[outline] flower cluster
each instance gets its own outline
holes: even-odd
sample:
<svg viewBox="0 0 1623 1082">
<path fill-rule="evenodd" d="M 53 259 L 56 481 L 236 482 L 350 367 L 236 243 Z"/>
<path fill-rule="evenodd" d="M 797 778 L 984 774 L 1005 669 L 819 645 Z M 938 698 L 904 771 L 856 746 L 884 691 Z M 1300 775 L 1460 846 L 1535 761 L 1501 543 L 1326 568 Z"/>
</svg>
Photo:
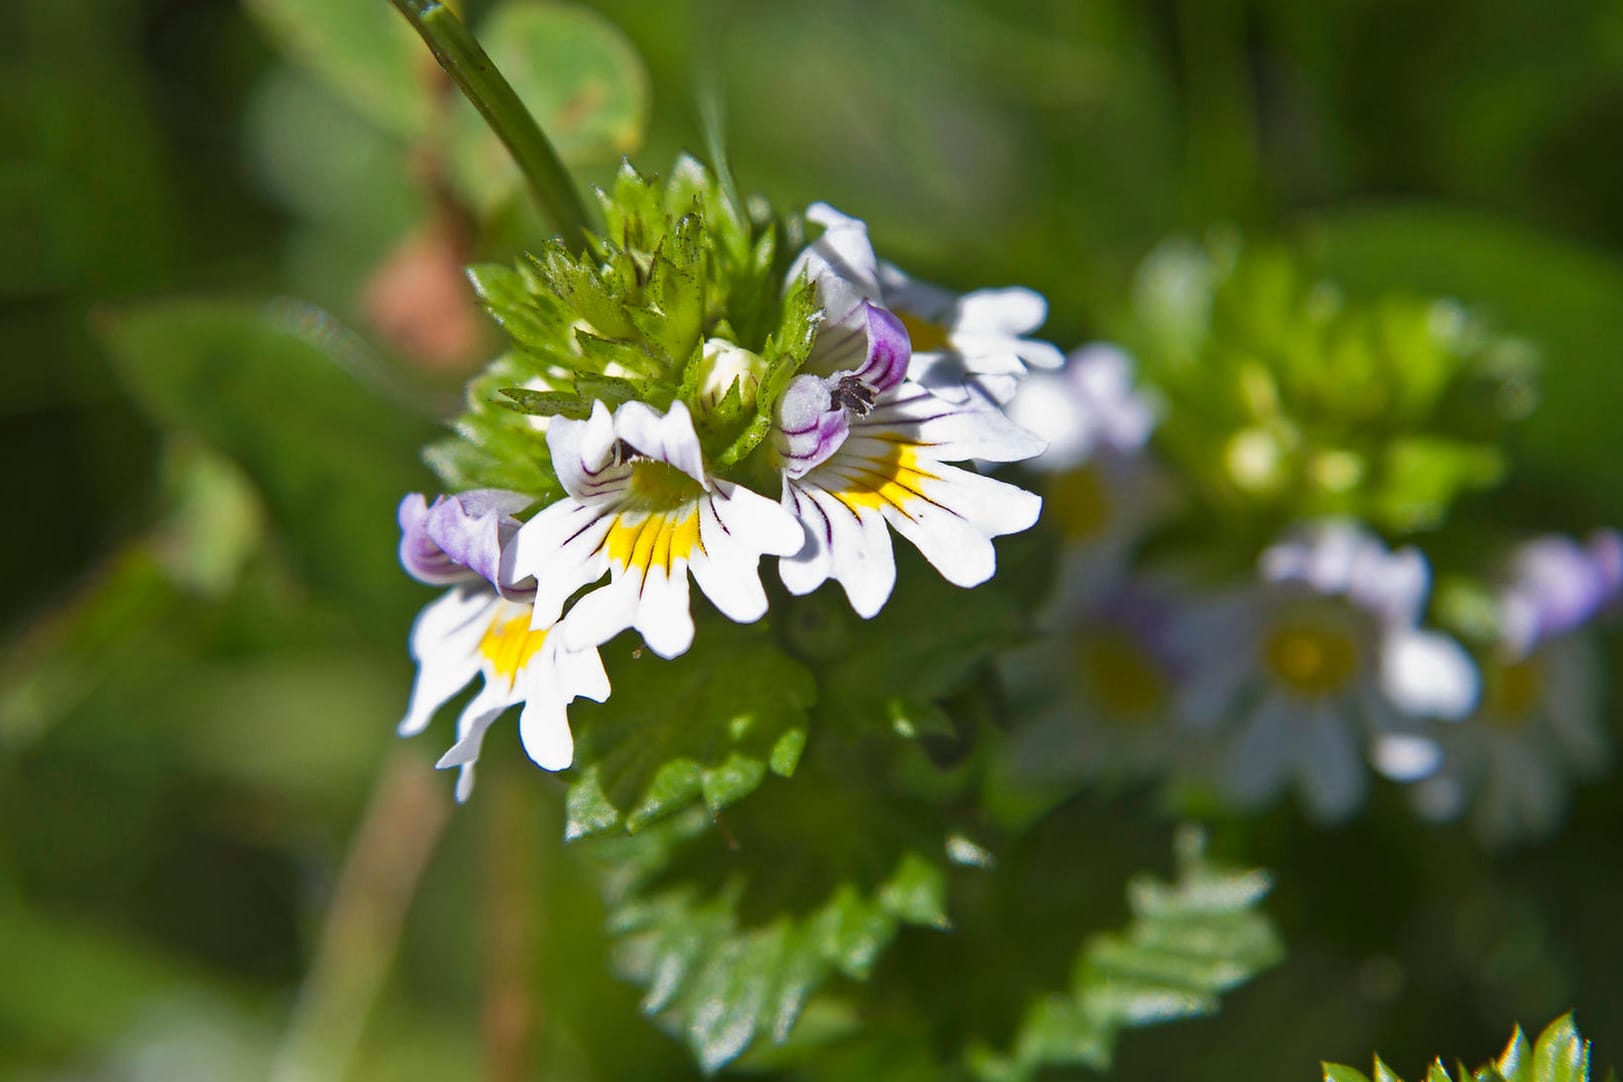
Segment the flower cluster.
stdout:
<svg viewBox="0 0 1623 1082">
<path fill-rule="evenodd" d="M 1032 527 L 1042 504 L 1032 493 L 952 462 L 1015 462 L 1039 454 L 1044 442 L 1012 422 L 1001 408 L 1029 368 L 1055 368 L 1062 359 L 1055 347 L 1026 337 L 1046 316 L 1043 299 L 1023 288 L 956 295 L 911 279 L 876 257 L 863 223 L 819 204 L 805 215 L 822 233 L 783 265 L 776 263 L 776 240 L 796 226 L 745 215 L 695 162 L 684 161 L 664 188 L 627 170 L 603 204 L 608 230 L 579 258 L 554 245 L 516 273 L 488 267 L 473 272 L 488 307 L 512 335 L 516 348 L 473 385 L 470 413 L 458 424 L 463 445 L 442 450 L 436 463 L 450 479 L 486 483 L 432 501 L 414 493 L 400 504 L 401 562 L 419 580 L 452 588 L 422 612 L 411 635 L 419 673 L 402 734 L 420 732 L 436 709 L 479 673 L 484 686 L 461 713 L 456 743 L 439 764 L 461 768 L 458 797 L 467 797 L 483 734 L 504 709 L 521 701 L 520 732 L 530 757 L 547 770 L 570 766 L 574 748 L 565 710 L 577 697 L 603 701 L 611 691 L 598 648 L 629 629 L 663 659 L 686 653 L 696 634 L 690 579 L 718 613 L 742 624 L 762 619 L 769 604 L 760 561 L 771 556 L 789 594 L 808 594 L 832 579 L 865 619 L 881 611 L 897 576 L 891 531 L 913 545 L 950 583 L 972 588 L 996 571 L 993 538 Z M 493 408 L 493 390 L 517 409 Z"/>
<path fill-rule="evenodd" d="M 1498 574 L 1458 559 L 1479 544 L 1440 546 L 1454 561 L 1441 579 L 1416 543 L 1393 547 L 1383 538 L 1441 524 L 1458 487 L 1487 483 L 1474 464 L 1503 460 L 1503 451 L 1481 436 L 1504 418 L 1502 379 L 1519 394 L 1523 374 L 1489 338 L 1461 329 L 1464 314 L 1440 305 L 1380 354 L 1360 332 L 1371 313 L 1321 293 L 1283 316 L 1261 310 L 1255 278 L 1282 270 L 1233 257 L 1227 284 L 1214 285 L 1221 273 L 1182 250 L 1153 255 L 1140 288 L 1196 297 L 1182 317 L 1157 304 L 1143 339 L 1155 382 L 1138 383 L 1134 358 L 1117 345 L 1094 345 L 1072 352 L 1062 369 L 1025 379 L 1007 406 L 1009 417 L 1047 440 L 1047 450 L 1029 465 L 1043 477 L 1047 517 L 1062 538 L 1061 572 L 1044 616 L 1047 635 L 1003 663 L 1013 705 L 1029 718 L 1010 746 L 1015 775 L 1038 784 L 1113 777 L 1174 781 L 1173 793 L 1206 793 L 1241 811 L 1263 808 L 1291 788 L 1315 821 L 1342 822 L 1363 805 L 1375 774 L 1400 783 L 1423 816 L 1449 820 L 1467 812 L 1486 844 L 1546 836 L 1561 819 L 1569 779 L 1594 775 L 1608 759 L 1588 628 L 1623 597 L 1623 538 L 1604 530 L 1585 543 L 1551 535 L 1513 549 Z M 1249 451 L 1268 433 L 1271 485 L 1258 489 Z M 1398 329 L 1425 304 L 1386 302 L 1379 317 Z M 1296 320 L 1290 352 L 1276 347 L 1268 319 Z M 1472 448 L 1431 437 L 1445 421 L 1480 442 Z M 1423 387 L 1404 389 L 1402 379 L 1421 380 L 1407 355 L 1430 357 Z M 1408 371 L 1361 389 L 1352 372 Z M 1163 279 L 1174 271 L 1193 276 L 1174 292 Z M 1468 404 L 1493 415 L 1473 428 Z"/>
</svg>

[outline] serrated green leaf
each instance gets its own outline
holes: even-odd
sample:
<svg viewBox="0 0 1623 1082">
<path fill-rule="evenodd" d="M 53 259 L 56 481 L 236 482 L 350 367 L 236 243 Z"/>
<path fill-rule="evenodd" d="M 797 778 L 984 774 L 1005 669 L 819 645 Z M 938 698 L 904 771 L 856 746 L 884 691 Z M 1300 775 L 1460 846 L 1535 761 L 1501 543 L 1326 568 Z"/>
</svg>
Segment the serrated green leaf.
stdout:
<svg viewBox="0 0 1623 1082">
<path fill-rule="evenodd" d="M 915 853 L 907 853 L 891 878 L 879 890 L 879 903 L 885 911 L 908 923 L 944 928 L 949 924 L 945 907 L 946 880 L 941 866 Z"/>
<path fill-rule="evenodd" d="M 565 837 L 567 841 L 608 830 L 617 825 L 620 819 L 619 811 L 602 791 L 599 766 L 593 765 L 582 769 L 566 793 L 565 812 L 566 818 Z"/>
<path fill-rule="evenodd" d="M 1196 834 L 1180 835 L 1178 879 L 1169 885 L 1139 881 L 1128 894 L 1133 920 L 1120 932 L 1093 937 L 1078 955 L 1071 991 L 1065 996 L 1045 996 L 1033 1001 L 1023 1016 L 1009 1057 L 972 1058 L 970 1066 L 983 1061 L 989 1072 L 977 1076 L 1025 1082 L 1044 1068 L 1079 1064 L 1105 1069 L 1121 1030 L 1209 1012 L 1216 1008 L 1217 996 L 1277 961 L 1283 952 L 1271 926 L 1256 909 L 1262 897 L 1255 883 L 1267 881 L 1260 873 L 1226 870 L 1213 866 L 1203 857 Z M 1326 1078 L 1341 1078 L 1331 1072 L 1351 1070 L 1326 1064 Z M 1344 1078 L 1362 1078 L 1353 1071 Z"/>
<path fill-rule="evenodd" d="M 526 414 L 548 417 L 562 416 L 574 419 L 584 419 L 592 413 L 592 401 L 579 395 L 562 392 L 538 391 L 520 387 L 500 388 L 500 392 L 509 402 L 509 407 Z"/>
<path fill-rule="evenodd" d="M 649 107 L 648 77 L 640 55 L 615 25 L 587 7 L 536 0 L 504 0 L 475 28 L 480 41 L 567 164 L 578 165 L 607 161 L 634 152 L 643 139 Z M 459 99 L 453 119 L 453 175 L 458 186 L 481 209 L 490 211 L 517 192 L 521 179 L 509 155 L 472 106 Z"/>
<path fill-rule="evenodd" d="M 374 122 L 407 139 L 420 135 L 427 126 L 430 102 L 428 73 L 432 71 L 432 58 L 405 20 L 384 3 L 333 2 L 329 0 L 248 0 L 247 9 L 274 42 L 290 58 L 319 76 Z"/>
<path fill-rule="evenodd" d="M 1440 1060 L 1435 1060 L 1428 1069 L 1426 1082 L 1454 1082 Z"/>
<path fill-rule="evenodd" d="M 1506 1082 L 1532 1082 L 1531 1076 L 1533 1057 L 1533 1051 L 1519 1024 L 1515 1029 L 1507 1045 L 1494 1065 L 1498 1072 L 1505 1077 Z"/>
<path fill-rule="evenodd" d="M 1322 1063 L 1323 1082 L 1370 1082 L 1369 1077 L 1362 1072 L 1348 1066 L 1328 1063 Z"/>
<path fill-rule="evenodd" d="M 622 821 L 628 830 L 636 830 L 702 796 L 713 813 L 733 804 L 758 788 L 773 760 L 792 772 L 790 749 L 804 742 L 805 719 L 817 693 L 809 671 L 778 649 L 766 629 L 715 621 L 702 628 L 689 652 L 671 661 L 641 656 L 628 644 L 608 653 L 615 694 L 601 707 L 573 709 L 579 760 L 587 770 L 570 790 L 590 779 L 597 792 L 578 798 L 594 815 L 570 819 L 571 836 L 598 832 Z M 617 811 L 612 821 L 602 811 L 603 802 Z"/>
<path fill-rule="evenodd" d="M 1386 1065 L 1377 1054 L 1374 1060 L 1374 1067 L 1372 1075 L 1372 1082 L 1404 1082 L 1401 1078 Z"/>
<path fill-rule="evenodd" d="M 1571 1012 L 1548 1024 L 1535 1043 L 1532 1060 L 1534 1079 L 1538 1082 L 1588 1082 L 1588 1046 L 1578 1033 Z"/>
<path fill-rule="evenodd" d="M 819 904 L 751 921 L 744 916 L 754 870 L 733 872 L 709 894 L 687 881 L 661 887 L 663 876 L 685 870 L 675 845 L 701 837 L 693 832 L 704 817 L 690 812 L 661 820 L 639 836 L 598 839 L 591 849 L 631 873 L 626 890 L 611 896 L 610 930 L 618 939 L 613 956 L 622 974 L 645 987 L 644 1008 L 683 1038 L 704 1070 L 714 1072 L 757 1042 L 794 1040 L 798 1020 L 814 993 L 836 974 L 862 981 L 902 924 L 919 917 L 939 918 L 932 883 L 941 873 L 919 857 L 903 857 L 883 884 L 867 891 L 848 881 L 838 884 Z M 757 885 L 776 890 L 776 881 Z"/>
<path fill-rule="evenodd" d="M 785 731 L 773 745 L 768 762 L 769 769 L 778 776 L 787 778 L 793 776 L 806 746 L 807 732 L 805 728 L 792 728 Z"/>
</svg>

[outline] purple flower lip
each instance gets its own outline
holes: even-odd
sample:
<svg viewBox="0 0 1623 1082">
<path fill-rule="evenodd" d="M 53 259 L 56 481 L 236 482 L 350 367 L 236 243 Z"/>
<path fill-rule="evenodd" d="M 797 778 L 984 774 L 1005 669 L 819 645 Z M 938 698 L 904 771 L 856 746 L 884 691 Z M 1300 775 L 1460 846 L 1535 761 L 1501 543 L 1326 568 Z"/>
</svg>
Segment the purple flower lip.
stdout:
<svg viewBox="0 0 1623 1082">
<path fill-rule="evenodd" d="M 837 398 L 841 381 L 806 375 L 793 379 L 778 403 L 776 449 L 784 463 L 785 472 L 792 478 L 800 478 L 833 455 L 849 436 L 850 424 L 848 411 Z"/>
<path fill-rule="evenodd" d="M 853 375 L 870 390 L 874 398 L 897 386 L 905 377 L 911 357 L 911 342 L 905 327 L 897 316 L 888 310 L 867 302 L 864 306 L 868 344 L 868 353 L 864 364 Z"/>
<path fill-rule="evenodd" d="M 431 505 L 422 494 L 410 493 L 399 504 L 398 519 L 402 530 L 400 560 L 407 572 L 420 581 L 434 585 L 446 585 L 482 578 L 508 600 L 527 601 L 534 595 L 534 587 L 521 588 L 501 575 L 502 552 L 520 524 L 515 515 L 532 501 L 521 493 L 495 489 L 478 489 L 448 496 L 437 496 Z"/>
</svg>

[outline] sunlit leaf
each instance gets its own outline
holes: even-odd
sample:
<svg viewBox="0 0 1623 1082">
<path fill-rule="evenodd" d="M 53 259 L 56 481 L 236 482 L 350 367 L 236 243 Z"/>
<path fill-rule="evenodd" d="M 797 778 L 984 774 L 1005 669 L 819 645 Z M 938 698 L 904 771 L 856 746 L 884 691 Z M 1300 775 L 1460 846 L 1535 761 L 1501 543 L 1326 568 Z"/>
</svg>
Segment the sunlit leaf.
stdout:
<svg viewBox="0 0 1623 1082">
<path fill-rule="evenodd" d="M 780 650 L 766 628 L 707 620 L 689 651 L 674 660 L 663 660 L 623 643 L 604 652 L 615 692 L 602 706 L 578 706 L 572 710 L 581 774 L 569 789 L 567 834 L 571 839 L 621 825 L 632 832 L 697 800 L 714 814 L 756 790 L 769 773 L 792 775 L 805 742 L 808 713 L 817 695 L 811 673 Z"/>
<path fill-rule="evenodd" d="M 429 116 L 432 58 L 407 22 L 388 3 L 350 0 L 248 0 L 247 7 L 281 51 L 319 76 L 375 122 L 401 136 L 416 136 L 424 130 Z"/>
</svg>

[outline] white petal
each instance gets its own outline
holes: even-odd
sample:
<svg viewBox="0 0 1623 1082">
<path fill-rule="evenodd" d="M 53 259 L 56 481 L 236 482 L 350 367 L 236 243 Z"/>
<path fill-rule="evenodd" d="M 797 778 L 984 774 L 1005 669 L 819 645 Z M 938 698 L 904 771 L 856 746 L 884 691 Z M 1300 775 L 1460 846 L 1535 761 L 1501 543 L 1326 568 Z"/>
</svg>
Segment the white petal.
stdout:
<svg viewBox="0 0 1623 1082">
<path fill-rule="evenodd" d="M 1009 403 L 1007 413 L 1012 422 L 1045 441 L 1047 448 L 1033 464 L 1037 468 L 1048 470 L 1068 469 L 1085 461 L 1092 453 L 1096 442 L 1097 430 L 1092 412 L 1083 400 L 1071 393 L 1070 381 L 1063 375 L 1038 373 L 1024 383 Z"/>
<path fill-rule="evenodd" d="M 568 723 L 565 702 L 556 696 L 532 695 L 526 702 L 519 721 L 521 741 L 526 752 L 537 765 L 549 771 L 563 770 L 573 763 L 574 742 Z"/>
<path fill-rule="evenodd" d="M 634 625 L 650 649 L 661 657 L 669 659 L 686 652 L 691 646 L 695 631 L 690 605 L 687 563 L 679 561 L 673 565 L 669 577 L 663 567 L 651 567 L 643 581 Z"/>
<path fill-rule="evenodd" d="M 958 303 L 955 330 L 988 332 L 993 331 L 1013 336 L 1023 335 L 1040 327 L 1047 315 L 1046 300 L 1034 291 L 1020 287 L 1009 288 L 977 290 L 961 297 Z M 1062 358 L 1056 358 L 1055 368 Z"/>
<path fill-rule="evenodd" d="M 798 551 L 803 541 L 803 533 L 796 519 L 779 504 L 741 485 L 718 481 L 708 501 L 720 523 L 725 527 L 729 541 L 747 551 L 759 554 L 791 555 Z M 710 540 L 700 537 L 708 547 Z"/>
<path fill-rule="evenodd" d="M 1371 755 L 1374 765 L 1385 776 L 1395 781 L 1412 782 L 1427 777 L 1437 770 L 1442 758 L 1442 751 L 1436 742 L 1418 735 L 1403 733 L 1383 733 L 1376 736 L 1372 744 Z"/>
<path fill-rule="evenodd" d="M 702 591 L 723 614 L 740 623 L 754 622 L 766 613 L 767 599 L 759 578 L 759 559 L 764 553 L 788 557 L 800 551 L 807 541 L 805 527 L 784 507 L 744 487 L 719 481 L 714 493 L 700 505 L 700 548 L 692 556 L 692 571 Z"/>
<path fill-rule="evenodd" d="M 708 489 L 711 483 L 704 468 L 703 452 L 687 407 L 680 401 L 673 402 L 669 410 L 663 415 L 641 401 L 629 401 L 619 407 L 614 414 L 615 435 L 643 456 L 675 467 Z"/>
<path fill-rule="evenodd" d="M 893 438 L 916 446 L 921 455 L 939 461 L 964 461 L 1015 462 L 1033 457 L 1043 452 L 1044 440 L 1013 422 L 1001 411 L 973 398 L 956 405 L 915 383 L 904 383 L 880 400 L 869 414 L 852 424 L 852 434 L 882 439 Z"/>
<path fill-rule="evenodd" d="M 558 618 L 566 601 L 581 587 L 599 579 L 610 569 L 603 542 L 616 520 L 611 508 L 598 504 L 584 504 L 567 497 L 543 509 L 520 528 L 509 549 L 516 576 L 533 575 L 537 584 L 532 627 L 549 628 Z"/>
<path fill-rule="evenodd" d="M 808 547 L 794 558 L 780 561 L 780 574 L 791 593 L 807 594 L 832 576 L 840 583 L 855 611 L 864 618 L 870 618 L 882 608 L 894 588 L 896 573 L 893 549 L 883 515 L 875 508 L 862 506 L 852 508 L 831 495 L 814 488 L 796 489 L 792 497 L 809 532 Z"/>
<path fill-rule="evenodd" d="M 557 691 L 563 695 L 566 702 L 578 698 L 585 698 L 598 702 L 605 702 L 610 695 L 611 687 L 598 650 L 593 648 L 575 650 L 567 648 L 567 635 L 566 641 L 556 654 L 554 675 Z"/>
<path fill-rule="evenodd" d="M 1224 789 L 1230 799 L 1243 808 L 1256 808 L 1272 800 L 1286 781 L 1296 749 L 1296 734 L 1293 727 L 1303 719 L 1296 717 L 1294 705 L 1282 696 L 1272 695 L 1262 701 L 1225 756 L 1222 776 Z"/>
<path fill-rule="evenodd" d="M 1332 823 L 1343 821 L 1363 803 L 1368 783 L 1367 774 L 1358 745 L 1345 718 L 1341 716 L 1336 704 L 1326 701 L 1318 704 L 1307 717 L 1298 721 L 1306 726 L 1300 738 L 1297 767 L 1299 791 L 1310 815 L 1319 822 Z"/>
<path fill-rule="evenodd" d="M 1439 633 L 1412 629 L 1389 632 L 1382 641 L 1380 682 L 1383 691 L 1396 707 L 1414 717 L 1434 717 L 1452 720 L 1464 718 L 1474 709 L 1480 691 L 1480 677 L 1470 655 L 1452 639 Z"/>
<path fill-rule="evenodd" d="M 478 644 L 501 602 L 498 596 L 483 583 L 455 588 L 424 608 L 415 620 L 410 637 L 410 651 L 419 666 L 406 714 L 396 730 L 403 736 L 411 736 L 423 731 L 439 707 L 464 687 L 479 671 Z"/>
<path fill-rule="evenodd" d="M 844 512 L 838 515 L 814 501 L 811 491 L 786 476 L 784 480 L 783 505 L 801 523 L 804 532 L 801 548 L 792 556 L 781 559 L 779 565 L 780 577 L 791 593 L 800 596 L 811 593 L 832 575 L 831 551 L 838 533 L 848 528 L 841 520 L 845 517 Z"/>
<path fill-rule="evenodd" d="M 882 303 L 889 308 L 914 314 L 928 322 L 940 324 L 947 323 L 952 317 L 959 298 L 958 294 L 934 284 L 911 278 L 894 265 L 887 262 L 881 262 L 877 271 L 882 294 Z"/>
<path fill-rule="evenodd" d="M 616 437 L 612 416 L 602 401 L 596 401 L 589 418 L 583 420 L 555 417 L 548 427 L 546 436 L 554 469 L 565 490 L 573 496 L 582 497 L 591 493 L 598 474 L 609 461 Z"/>
</svg>

